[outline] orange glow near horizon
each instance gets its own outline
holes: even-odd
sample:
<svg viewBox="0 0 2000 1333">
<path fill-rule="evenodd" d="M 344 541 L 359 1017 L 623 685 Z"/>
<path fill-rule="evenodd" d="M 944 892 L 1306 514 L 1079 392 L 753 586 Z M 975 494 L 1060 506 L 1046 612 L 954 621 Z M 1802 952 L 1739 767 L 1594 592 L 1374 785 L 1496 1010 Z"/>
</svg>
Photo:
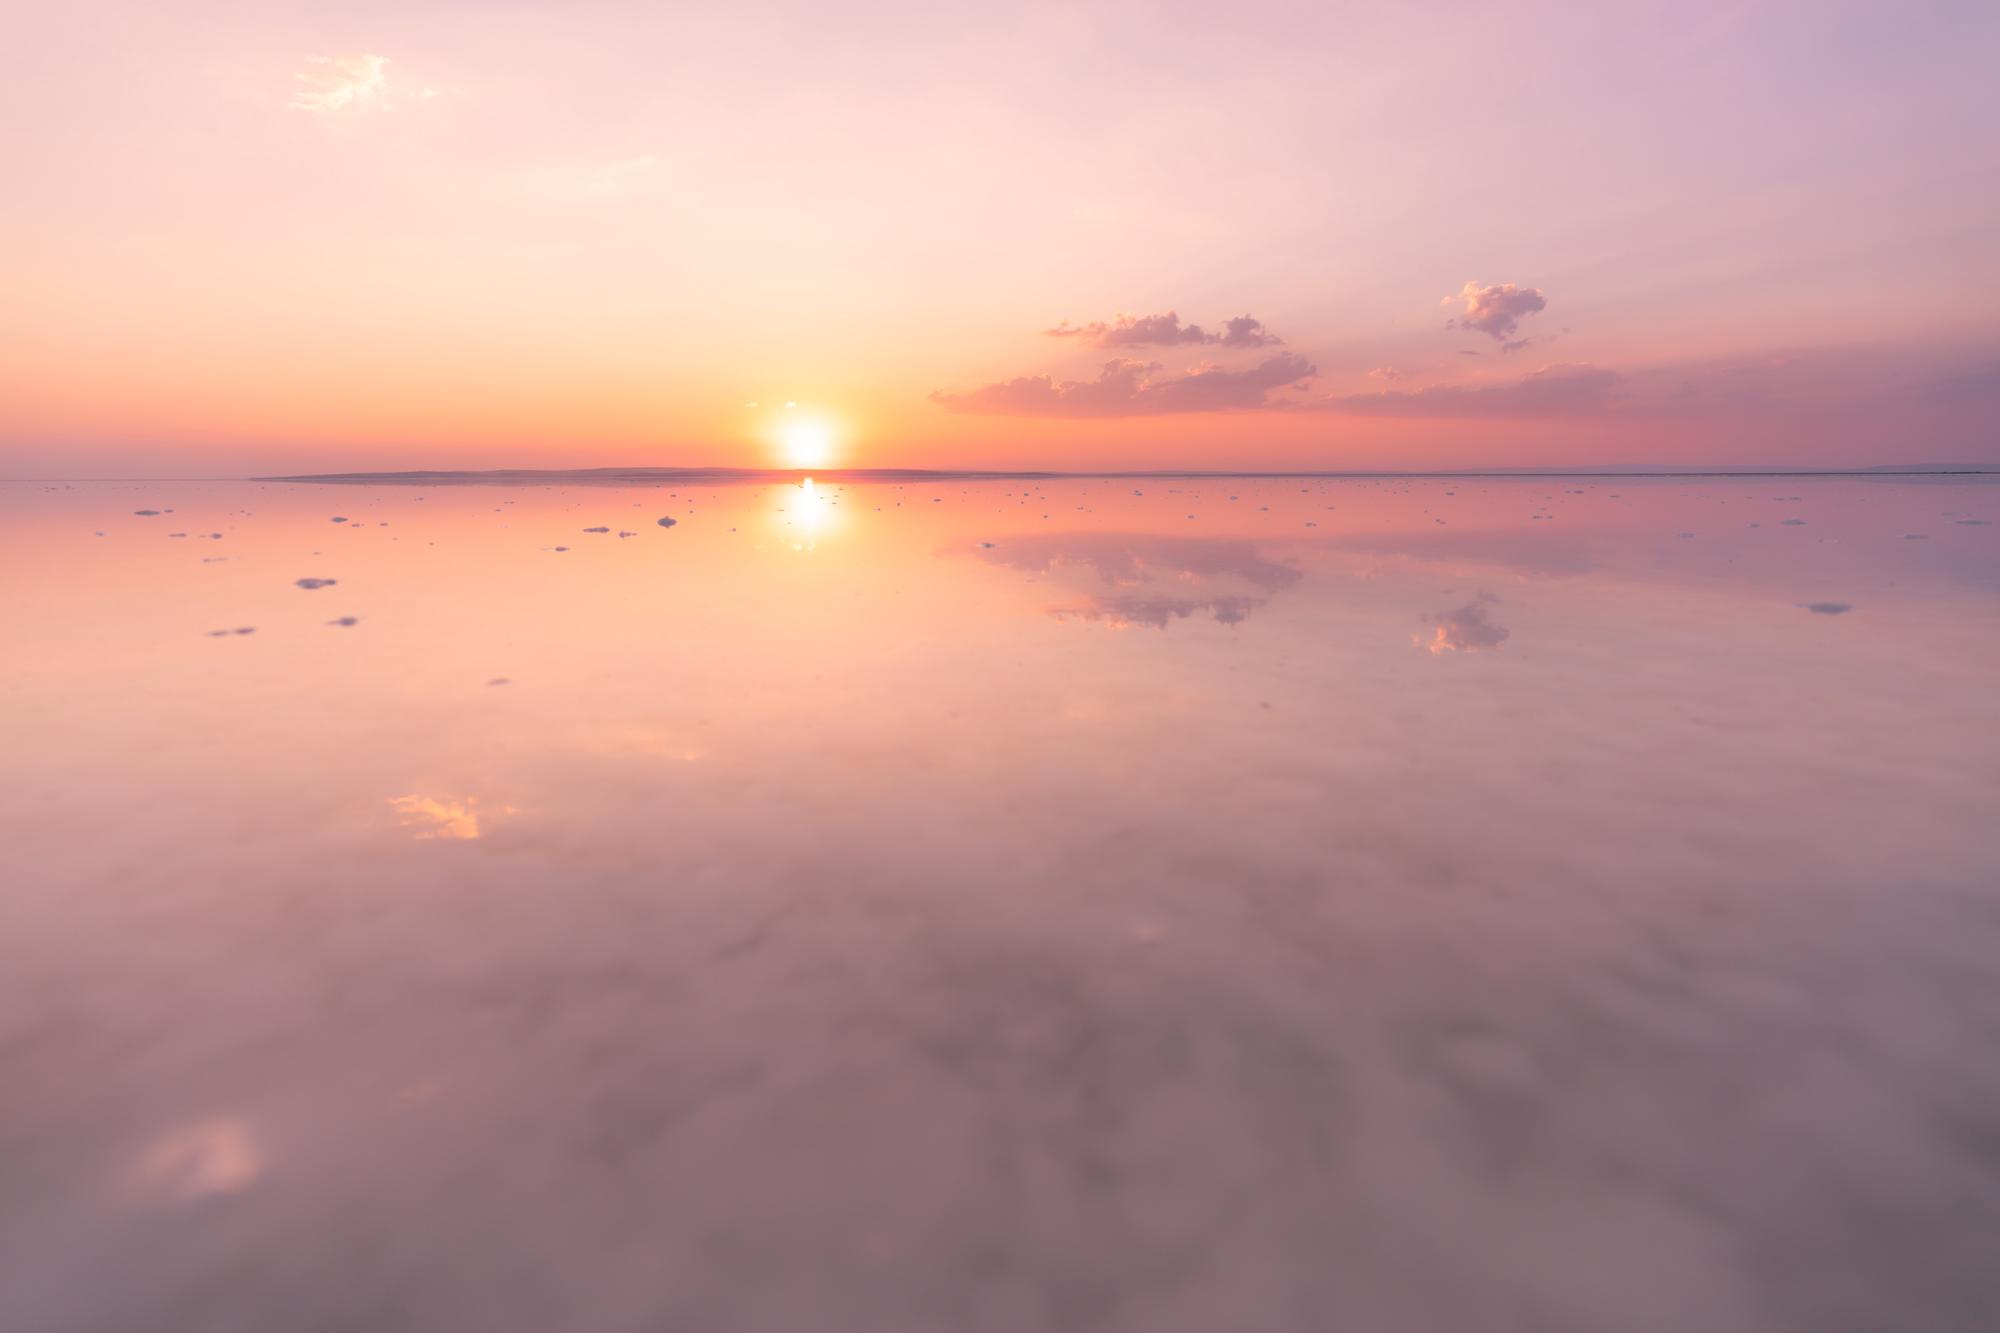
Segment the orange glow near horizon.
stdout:
<svg viewBox="0 0 2000 1333">
<path fill-rule="evenodd" d="M 177 6 L 30 6 L 21 38 L 38 75 L 0 88 L 0 114 L 47 130 L 0 149 L 12 190 L 0 228 L 0 477 L 221 476 L 406 469 L 745 466 L 1059 470 L 1408 469 L 1645 464 L 1852 465 L 1990 461 L 2000 412 L 2000 307 L 1970 275 L 1992 269 L 2000 177 L 1968 171 L 2000 106 L 1985 64 L 2000 18 L 1911 27 L 1893 51 L 1831 9 L 1764 24 L 1714 0 L 1673 9 L 1672 28 L 1715 35 L 1690 46 L 1575 0 L 1525 14 L 1470 12 L 1442 30 L 1417 10 L 1210 15 L 1139 26 L 1039 4 L 917 18 L 894 6 L 721 11 L 691 25 L 670 6 L 380 7 L 335 26 L 272 6 L 225 25 Z M 743 52 L 778 97 L 745 103 Z"/>
</svg>

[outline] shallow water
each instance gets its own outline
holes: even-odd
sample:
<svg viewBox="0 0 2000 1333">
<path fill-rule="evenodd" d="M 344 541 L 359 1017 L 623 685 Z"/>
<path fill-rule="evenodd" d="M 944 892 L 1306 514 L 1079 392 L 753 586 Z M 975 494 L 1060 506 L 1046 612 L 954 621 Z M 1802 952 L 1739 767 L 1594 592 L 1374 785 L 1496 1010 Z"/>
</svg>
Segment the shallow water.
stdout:
<svg viewBox="0 0 2000 1333">
<path fill-rule="evenodd" d="M 0 486 L 7 778 L 0 800 L 0 1328 L 620 1330 L 1975 1330 L 2000 1306 L 2000 702 L 2000 487 L 1974 479 L 1149 480 L 668 489 L 133 483 Z"/>
</svg>

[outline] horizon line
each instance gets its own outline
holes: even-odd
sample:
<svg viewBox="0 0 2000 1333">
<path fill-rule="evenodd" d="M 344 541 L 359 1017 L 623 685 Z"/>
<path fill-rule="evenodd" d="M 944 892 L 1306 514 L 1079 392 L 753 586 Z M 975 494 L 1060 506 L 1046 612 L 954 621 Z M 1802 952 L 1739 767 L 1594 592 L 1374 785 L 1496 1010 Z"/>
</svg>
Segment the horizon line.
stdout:
<svg viewBox="0 0 2000 1333">
<path fill-rule="evenodd" d="M 1731 477 L 1861 477 L 1991 475 L 2000 472 L 2000 464 L 1888 465 L 1846 468 L 1622 464 L 1585 467 L 1527 467 L 1424 470 L 1346 469 L 1215 470 L 1166 468 L 1114 470 L 866 468 L 612 467 L 562 469 L 453 469 L 324 473 L 250 477 L 243 480 L 267 483 L 374 485 L 737 483 L 813 480 L 856 483 L 1019 480 L 1036 481 L 1168 479 L 1188 480 L 1481 478 L 1592 477 L 1621 479 Z"/>
<path fill-rule="evenodd" d="M 1550 477 L 1640 479 L 1646 478 L 1967 476 L 2000 474 L 1998 463 L 1894 464 L 1841 467 L 1734 465 L 1612 464 L 1573 467 L 1535 466 L 1434 469 L 1200 469 L 1166 468 L 1069 470 L 982 468 L 783 468 L 658 466 L 567 468 L 425 469 L 240 476 L 192 476 L 26 477 L 0 478 L 3 484 L 229 482 L 371 485 L 584 483 L 611 484 L 794 481 L 810 479 L 862 483 L 970 480 L 1273 479 L 1454 479 Z"/>
</svg>

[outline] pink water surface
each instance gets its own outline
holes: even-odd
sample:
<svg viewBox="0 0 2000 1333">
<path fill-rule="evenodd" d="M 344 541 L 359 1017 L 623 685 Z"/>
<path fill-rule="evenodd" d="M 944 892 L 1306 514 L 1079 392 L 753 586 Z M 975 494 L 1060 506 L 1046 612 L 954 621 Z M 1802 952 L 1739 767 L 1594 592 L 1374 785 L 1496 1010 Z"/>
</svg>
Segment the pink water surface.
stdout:
<svg viewBox="0 0 2000 1333">
<path fill-rule="evenodd" d="M 500 1330 L 1976 1330 L 2000 1307 L 2000 820 L 2000 487 L 1974 479 L 1179 479 L 663 488 L 107 483 L 0 486 L 0 746 L 0 1326 L 9 1330 L 362 1328 Z"/>
</svg>

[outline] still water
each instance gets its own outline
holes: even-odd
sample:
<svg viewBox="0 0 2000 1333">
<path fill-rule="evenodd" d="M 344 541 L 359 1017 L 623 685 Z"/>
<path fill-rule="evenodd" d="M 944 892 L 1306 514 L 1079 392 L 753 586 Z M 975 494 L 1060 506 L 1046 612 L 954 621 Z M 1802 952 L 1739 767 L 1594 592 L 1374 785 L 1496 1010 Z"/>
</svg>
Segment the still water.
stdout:
<svg viewBox="0 0 2000 1333">
<path fill-rule="evenodd" d="M 1991 1329 L 2000 1293 L 2000 486 L 1967 479 L 1222 479 L 652 488 L 129 483 L 0 486 L 6 631 L 0 658 L 0 1329 L 43 1330 L 652 1330 L 1585 1331 Z"/>
</svg>

